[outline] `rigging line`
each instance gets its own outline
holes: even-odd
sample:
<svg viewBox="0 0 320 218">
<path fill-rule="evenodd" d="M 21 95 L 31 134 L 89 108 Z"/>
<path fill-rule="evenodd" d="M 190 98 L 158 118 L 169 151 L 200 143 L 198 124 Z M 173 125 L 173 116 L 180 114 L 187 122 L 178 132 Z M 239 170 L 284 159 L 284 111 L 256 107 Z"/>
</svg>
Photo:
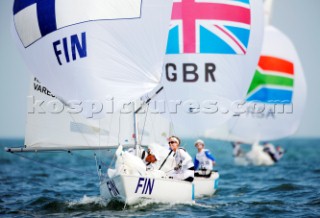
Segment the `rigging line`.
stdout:
<svg viewBox="0 0 320 218">
<path fill-rule="evenodd" d="M 115 152 L 111 161 L 107 168 L 107 169 L 111 168 L 111 166 L 115 160 L 116 154 L 116 152 Z M 105 177 L 107 177 L 107 172 L 106 175 Z"/>
<path fill-rule="evenodd" d="M 117 126 L 119 126 L 117 140 L 119 146 L 120 144 L 120 138 L 121 116 L 121 109 L 119 112 L 119 117 L 118 121 L 119 125 Z M 107 165 L 100 160 L 100 165 L 101 163 L 106 166 L 107 169 L 111 168 L 111 166 L 114 162 L 116 155 L 116 153 L 114 153 L 113 157 L 109 165 Z M 112 124 L 114 119 L 114 117 L 115 115 L 113 114 L 111 117 L 111 121 L 109 127 L 111 133 Z M 107 144 L 111 143 L 110 142 L 111 137 L 109 133 L 109 135 Z M 107 178 L 107 171 L 104 177 L 105 178 Z"/>
<path fill-rule="evenodd" d="M 101 174 L 100 171 L 101 167 L 100 164 L 98 168 L 98 166 L 97 157 L 96 159 L 96 154 L 94 155 L 95 159 L 97 172 L 100 183 L 101 181 Z"/>
<path fill-rule="evenodd" d="M 101 119 L 99 119 L 99 158 L 98 158 L 100 163 L 101 160 L 101 146 L 100 148 L 101 144 Z M 101 168 L 101 167 L 102 166 L 98 167 Z"/>
<path fill-rule="evenodd" d="M 80 134 L 88 146 L 90 146 L 90 143 L 89 142 L 83 133 L 83 132 L 80 128 L 80 126 L 76 125 L 75 125 L 78 130 L 80 133 Z M 101 146 L 100 139 L 101 131 L 101 127 L 100 123 L 101 119 L 99 119 L 99 134 L 98 138 L 99 137 L 98 139 L 99 147 Z M 70 113 L 68 113 L 73 121 L 76 122 L 76 120 L 72 114 Z M 101 150 L 101 148 L 99 148 L 99 153 Z"/>
<path fill-rule="evenodd" d="M 106 122 L 109 123 L 106 125 L 110 128 L 109 129 L 107 140 L 107 145 L 111 144 L 110 143 L 111 133 L 111 128 L 114 121 L 115 113 L 116 112 L 112 111 L 112 114 L 110 122 Z"/>
<path fill-rule="evenodd" d="M 235 120 L 232 125 L 230 129 L 228 126 L 229 125 L 227 124 L 231 122 L 227 122 L 225 125 L 226 125 L 227 131 L 227 137 L 226 135 L 227 139 L 226 140 L 230 139 L 230 141 L 234 141 L 232 139 L 232 132 L 236 126 L 239 121 L 240 117 L 241 114 L 235 114 L 232 116 Z"/>
<path fill-rule="evenodd" d="M 146 109 L 146 114 L 143 125 L 141 133 L 140 142 L 141 144 L 142 140 L 144 134 L 144 131 L 145 127 L 148 114 L 149 108 L 149 104 L 147 104 Z"/>
<path fill-rule="evenodd" d="M 119 117 L 118 121 L 119 125 L 117 126 L 119 126 L 118 133 L 118 137 L 117 142 L 118 140 L 118 146 L 120 146 L 120 131 L 121 127 L 120 129 L 121 125 L 121 109 L 119 112 Z M 115 152 L 110 163 L 107 168 L 108 169 L 112 167 L 110 166 L 114 163 L 116 155 L 116 152 Z M 108 144 L 111 137 L 110 134 L 108 138 Z M 108 175 L 106 171 L 106 173 L 104 177 L 105 178 L 107 178 Z M 112 121 L 113 119 L 113 115 L 111 119 Z M 110 128 L 111 130 L 111 125 Z"/>
<path fill-rule="evenodd" d="M 84 135 L 82 131 L 80 130 L 80 126 L 75 125 L 77 126 L 75 127 L 79 129 L 77 130 L 82 134 L 80 134 L 85 141 L 88 146 L 90 146 L 90 144 L 87 139 Z M 99 121 L 99 147 L 100 145 L 100 131 L 101 133 L 100 124 L 100 118 Z M 74 117 L 73 117 L 71 113 L 69 113 L 70 116 L 75 123 L 76 121 Z M 100 148 L 99 149 L 100 151 Z M 95 152 L 94 153 L 95 155 Z"/>
<path fill-rule="evenodd" d="M 156 128 L 155 124 L 156 126 L 156 121 L 155 121 L 153 116 L 150 115 L 149 118 L 151 124 L 152 132 L 156 133 L 154 132 L 156 132 Z M 158 134 L 157 133 L 154 137 L 155 142 L 159 142 L 160 144 L 161 140 L 161 136 L 160 138 L 158 138 Z"/>
<path fill-rule="evenodd" d="M 170 111 L 168 107 L 169 107 L 168 104 L 168 100 L 166 91 L 164 88 L 164 93 L 166 105 L 165 103 L 166 107 L 164 108 L 168 111 L 169 115 L 170 122 L 172 127 L 172 133 L 174 133 L 170 135 L 176 135 L 174 125 L 172 119 L 172 117 Z"/>
<path fill-rule="evenodd" d="M 91 157 L 79 154 L 76 153 L 70 150 L 66 150 L 70 155 L 77 156 L 88 159 L 92 160 L 91 154 L 90 156 Z M 93 154 L 94 155 L 95 155 L 94 151 Z"/>
<path fill-rule="evenodd" d="M 119 114 L 119 118 L 118 123 L 119 123 L 118 136 L 118 143 L 120 146 L 120 136 L 121 122 L 121 114 L 122 114 L 120 110 Z"/>
<path fill-rule="evenodd" d="M 88 173 L 81 171 L 69 168 L 64 168 L 64 167 L 53 164 L 47 163 L 43 161 L 36 160 L 17 153 L 11 153 L 13 154 L 21 157 L 34 162 L 37 163 L 43 164 L 43 165 L 52 167 L 58 169 L 68 172 L 70 172 L 81 175 L 86 176 L 84 175 L 88 176 L 92 176 L 95 174 L 91 173 Z"/>
</svg>

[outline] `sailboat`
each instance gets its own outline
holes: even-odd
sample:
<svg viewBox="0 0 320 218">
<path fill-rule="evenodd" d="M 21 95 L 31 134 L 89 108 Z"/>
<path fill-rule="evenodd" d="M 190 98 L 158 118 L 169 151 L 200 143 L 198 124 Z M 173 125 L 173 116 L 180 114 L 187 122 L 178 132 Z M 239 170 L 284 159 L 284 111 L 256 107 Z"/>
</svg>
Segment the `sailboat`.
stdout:
<svg viewBox="0 0 320 218">
<path fill-rule="evenodd" d="M 230 120 L 228 124 L 225 128 L 226 132 L 223 136 L 214 131 L 207 134 L 214 137 L 218 137 L 233 141 L 242 142 L 248 144 L 252 144 L 251 150 L 245 155 L 235 158 L 235 162 L 242 165 L 252 164 L 255 165 L 273 165 L 276 161 L 269 155 L 263 151 L 264 148 L 258 143 L 261 141 L 267 141 L 279 139 L 293 135 L 297 130 L 302 117 L 306 99 L 306 84 L 303 69 L 297 52 L 293 44 L 289 38 L 277 28 L 269 24 L 272 1 L 266 1 L 266 18 L 267 22 L 264 33 L 264 41 L 260 59 L 252 81 L 247 93 L 246 100 L 246 108 L 240 113 L 235 114 L 234 118 Z"/>
<path fill-rule="evenodd" d="M 249 84 L 259 56 L 262 37 L 262 6 L 259 1 L 211 1 L 207 2 L 185 1 L 174 1 L 166 56 L 162 82 L 164 90 L 155 97 L 155 103 L 164 102 L 163 113 L 175 126 L 175 134 L 179 135 L 184 131 L 189 136 L 198 136 L 208 127 L 217 126 L 230 118 L 230 113 L 216 113 L 212 105 L 218 102 L 229 108 L 231 101 L 239 98 Z M 195 198 L 213 194 L 217 189 L 219 178 L 218 172 L 213 172 L 210 178 L 195 178 L 193 182 Z M 154 198 L 147 190 L 152 190 L 146 185 L 151 180 L 143 178 L 141 190 L 138 182 L 122 187 L 118 190 L 111 193 L 106 190 L 107 197 L 118 196 L 128 196 L 130 192 L 139 197 Z M 163 183 L 162 177 L 151 181 Z M 117 184 L 119 183 L 108 180 L 109 184 Z M 167 201 L 172 197 L 164 196 Z M 200 20 L 196 20 L 197 16 L 201 16 Z M 122 184 L 130 183 L 123 180 Z M 232 86 L 227 86 L 228 83 L 233 83 Z M 157 199 L 160 193 L 154 195 Z M 155 110 L 160 109 L 153 105 Z M 223 14 L 218 12 L 223 9 Z M 116 180 L 121 180 L 119 175 Z M 174 183 L 173 185 L 181 185 Z"/>
<path fill-rule="evenodd" d="M 268 141 L 283 138 L 294 134 L 297 130 L 302 117 L 306 99 L 306 84 L 301 64 L 296 51 L 290 39 L 284 35 L 281 31 L 272 26 L 267 26 L 265 30 L 265 42 L 259 64 L 251 85 L 248 91 L 248 96 L 247 101 L 254 101 L 264 104 L 264 112 L 260 107 L 241 115 L 230 123 L 231 133 L 247 140 L 256 141 L 256 142 L 253 149 L 258 149 L 257 141 Z M 252 163 L 266 165 L 271 165 L 276 162 L 267 158 L 263 161 L 255 155 L 255 151 L 247 154 Z M 279 48 L 281 45 L 281 51 Z"/>
<path fill-rule="evenodd" d="M 50 2 L 49 6 L 39 2 L 27 2 L 15 0 L 13 10 L 17 44 L 31 71 L 37 79 L 33 79 L 32 90 L 41 95 L 46 100 L 44 112 L 40 103 L 33 99 L 34 113 L 28 114 L 25 148 L 7 148 L 8 152 L 45 151 L 97 150 L 114 148 L 116 157 L 115 167 L 109 167 L 106 172 L 99 171 L 101 197 L 108 199 L 119 199 L 129 205 L 135 204 L 146 198 L 163 202 L 178 202 L 189 203 L 194 202 L 196 196 L 213 194 L 217 188 L 219 174 L 217 173 L 209 180 L 191 182 L 169 179 L 165 170 L 171 168 L 174 163 L 167 161 L 161 169 L 148 172 L 139 156 L 142 146 L 148 146 L 153 143 L 162 144 L 166 137 L 174 133 L 179 133 L 178 125 L 194 123 L 188 130 L 196 129 L 201 132 L 213 123 L 222 123 L 231 116 L 222 117 L 214 113 L 195 113 L 197 107 L 187 104 L 187 113 L 167 114 L 154 114 L 154 120 L 147 124 L 145 117 L 153 115 L 146 111 L 139 119 L 139 112 L 148 107 L 152 99 L 170 102 L 167 97 L 184 101 L 193 98 L 199 101 L 221 100 L 229 103 L 243 93 L 251 78 L 259 56 L 262 39 L 262 5 L 260 1 L 211 1 L 207 3 L 185 0 L 173 2 L 172 23 L 185 24 L 182 20 L 192 26 L 193 33 L 182 31 L 182 26 L 172 24 L 168 35 L 172 4 L 170 0 L 129 1 L 124 0 L 100 1 L 86 1 Z M 188 23 L 194 6 L 199 6 L 197 16 L 202 16 L 200 12 L 207 12 L 208 18 L 199 18 L 204 21 L 195 29 L 196 19 Z M 179 42 L 181 31 L 185 34 L 191 33 L 192 39 L 201 38 L 199 42 L 184 40 Z M 135 103 L 144 95 L 148 96 L 143 100 L 140 107 Z M 129 147 L 135 147 L 135 156 L 126 149 Z M 173 117 L 169 122 L 163 120 L 160 116 Z M 134 107 L 128 113 L 123 111 L 129 105 Z M 217 13 L 218 17 L 211 16 L 224 8 L 224 13 Z M 187 48 L 189 44 L 195 46 L 193 51 Z M 164 58 L 168 34 L 167 54 Z M 198 187 L 212 187 L 203 191 Z M 201 73 L 201 80 L 194 80 Z M 194 38 L 196 30 L 201 34 Z M 214 43 L 220 41 L 219 47 Z M 232 78 L 233 86 L 229 87 Z M 171 131 L 172 122 L 175 128 Z M 163 62 L 165 67 L 162 73 Z"/>
<path fill-rule="evenodd" d="M 246 70 L 253 69 L 260 52 L 263 32 L 262 6 L 260 1 L 211 1 L 200 4 L 196 1 L 174 1 L 168 41 L 164 72 L 162 83 L 166 92 L 170 94 L 169 101 L 174 102 L 181 101 L 182 103 L 175 113 L 167 114 L 171 121 L 186 128 L 177 129 L 177 134 L 185 134 L 189 136 L 201 137 L 208 128 L 215 128 L 230 119 L 232 103 L 242 97 L 253 75 Z M 213 195 L 217 189 L 220 175 L 215 171 L 209 178 L 195 177 L 194 181 L 196 197 Z M 167 112 L 171 109 L 168 105 Z M 196 20 L 197 16 L 201 19 Z"/>
</svg>

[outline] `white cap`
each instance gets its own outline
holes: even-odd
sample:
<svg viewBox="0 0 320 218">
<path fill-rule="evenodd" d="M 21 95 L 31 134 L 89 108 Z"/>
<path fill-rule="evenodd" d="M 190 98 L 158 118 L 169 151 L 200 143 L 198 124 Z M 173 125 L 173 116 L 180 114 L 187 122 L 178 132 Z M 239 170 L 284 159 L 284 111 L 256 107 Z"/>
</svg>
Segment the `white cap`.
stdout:
<svg viewBox="0 0 320 218">
<path fill-rule="evenodd" d="M 199 138 L 196 142 L 195 140 L 195 145 L 199 143 L 203 145 L 204 145 L 204 141 L 200 139 Z"/>
</svg>

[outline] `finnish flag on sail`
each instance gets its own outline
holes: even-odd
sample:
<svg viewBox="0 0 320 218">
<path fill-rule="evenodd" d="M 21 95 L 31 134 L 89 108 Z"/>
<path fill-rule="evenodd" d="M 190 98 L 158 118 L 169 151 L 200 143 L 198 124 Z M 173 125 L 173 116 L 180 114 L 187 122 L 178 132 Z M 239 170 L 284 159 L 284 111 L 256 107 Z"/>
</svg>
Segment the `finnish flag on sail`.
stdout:
<svg viewBox="0 0 320 218">
<path fill-rule="evenodd" d="M 14 20 L 16 30 L 24 46 L 27 47 L 44 36 L 62 28 L 72 25 L 89 21 L 102 20 L 139 18 L 141 13 L 141 0 L 15 0 L 13 8 Z"/>
</svg>

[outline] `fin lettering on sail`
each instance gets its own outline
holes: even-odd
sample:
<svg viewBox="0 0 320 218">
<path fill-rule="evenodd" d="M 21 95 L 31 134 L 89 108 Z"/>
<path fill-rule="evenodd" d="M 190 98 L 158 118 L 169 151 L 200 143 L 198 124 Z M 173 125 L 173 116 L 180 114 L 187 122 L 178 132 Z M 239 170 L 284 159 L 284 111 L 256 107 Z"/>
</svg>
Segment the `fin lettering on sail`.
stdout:
<svg viewBox="0 0 320 218">
<path fill-rule="evenodd" d="M 87 52 L 86 33 L 82 31 L 81 36 L 81 44 L 77 34 L 71 35 L 69 41 L 66 37 L 61 40 L 56 40 L 58 41 L 53 42 L 53 46 L 54 52 L 57 58 L 59 65 L 63 65 L 62 64 L 60 56 L 64 54 L 66 63 L 70 62 L 69 50 L 71 50 L 72 58 L 74 62 L 77 58 L 77 53 L 80 58 L 84 58 L 87 57 Z M 62 43 L 63 49 L 61 46 Z"/>
</svg>

